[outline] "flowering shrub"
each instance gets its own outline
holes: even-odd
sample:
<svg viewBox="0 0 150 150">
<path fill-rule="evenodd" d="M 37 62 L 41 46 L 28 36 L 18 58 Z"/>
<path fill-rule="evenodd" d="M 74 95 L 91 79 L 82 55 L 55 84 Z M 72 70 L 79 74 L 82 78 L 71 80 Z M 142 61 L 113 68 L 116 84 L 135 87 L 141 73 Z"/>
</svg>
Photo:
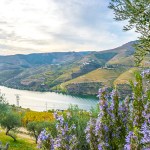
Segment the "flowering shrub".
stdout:
<svg viewBox="0 0 150 150">
<path fill-rule="evenodd" d="M 52 135 L 48 134 L 46 130 L 43 130 L 40 134 L 38 138 L 38 148 L 54 150 L 76 150 L 77 148 L 78 143 L 77 138 L 75 132 L 76 126 L 73 124 L 69 127 L 68 123 L 64 121 L 64 117 L 62 115 L 58 115 L 55 111 L 54 116 L 57 121 L 56 128 L 57 129 L 56 138 L 52 137 Z M 70 118 L 70 116 L 68 113 L 68 118 Z"/>
<path fill-rule="evenodd" d="M 87 126 L 85 130 L 87 142 L 89 143 L 90 147 L 91 150 L 118 150 L 122 149 L 129 150 L 140 150 L 148 148 L 150 149 L 150 88 L 145 83 L 143 87 L 143 80 L 145 77 L 149 77 L 149 71 L 145 71 L 142 75 L 138 74 L 136 74 L 136 82 L 131 82 L 133 92 L 132 97 L 128 97 L 123 101 L 119 101 L 119 97 L 118 93 L 116 89 L 114 90 L 110 93 L 107 92 L 107 89 L 103 88 L 99 90 L 99 97 L 100 101 L 99 103 L 100 111 L 97 118 L 93 119 L 92 116 L 90 120 L 87 124 Z"/>
<path fill-rule="evenodd" d="M 128 113 L 129 107 L 129 100 L 127 97 L 124 103 L 123 101 L 120 105 L 119 102 L 119 98 L 117 90 L 113 90 L 110 94 L 108 94 L 105 88 L 99 90 L 99 94 L 100 102 L 99 107 L 100 105 L 100 111 L 98 117 L 95 119 L 91 118 L 87 125 L 87 127 L 85 131 L 87 136 L 86 135 L 87 140 L 90 144 L 90 148 L 91 150 L 95 150 L 100 149 L 98 150 L 105 149 L 119 149 L 123 148 L 123 145 L 125 141 L 125 136 L 127 131 L 129 112 Z"/>
<path fill-rule="evenodd" d="M 41 149 L 46 149 L 46 145 L 50 146 L 48 147 L 52 146 L 48 144 L 50 143 L 46 141 L 49 140 L 51 143 L 50 138 L 50 133 L 49 135 L 45 129 L 42 131 L 41 132 L 38 137 L 38 142 L 37 140 L 38 144 L 38 148 L 40 149 L 43 148 Z"/>
<path fill-rule="evenodd" d="M 150 125 L 148 120 L 150 119 L 150 88 L 148 84 L 145 84 L 143 85 L 145 78 L 149 77 L 150 73 L 149 71 L 144 71 L 143 71 L 141 75 L 137 74 L 136 77 L 136 81 L 135 83 L 131 82 L 132 87 L 133 91 L 133 97 L 132 107 L 130 111 L 130 112 L 132 115 L 131 129 L 132 133 L 130 140 L 128 142 L 128 138 L 131 132 L 130 132 L 126 138 L 127 143 L 126 143 L 125 147 L 127 145 L 129 146 L 125 148 L 128 150 L 132 150 L 137 149 L 138 150 L 149 148 L 150 150 L 150 142 L 149 129 Z M 148 83 L 150 82 L 145 82 Z M 149 75 L 148 73 L 149 72 Z"/>
</svg>

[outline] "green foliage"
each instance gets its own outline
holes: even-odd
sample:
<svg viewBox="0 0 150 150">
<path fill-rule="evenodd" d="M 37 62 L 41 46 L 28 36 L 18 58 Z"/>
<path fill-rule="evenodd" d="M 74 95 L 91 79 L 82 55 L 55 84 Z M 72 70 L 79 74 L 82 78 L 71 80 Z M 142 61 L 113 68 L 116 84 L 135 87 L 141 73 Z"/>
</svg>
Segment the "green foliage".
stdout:
<svg viewBox="0 0 150 150">
<path fill-rule="evenodd" d="M 3 116 L 7 111 L 9 108 L 9 107 L 6 102 L 4 95 L 4 93 L 3 95 L 0 91 L 0 116 L 3 117 Z"/>
<path fill-rule="evenodd" d="M 85 131 L 84 131 L 86 127 L 88 120 L 89 122 L 90 117 L 89 113 L 83 110 L 81 110 L 77 107 L 79 106 L 73 105 L 71 105 L 68 110 L 68 112 L 67 114 L 66 112 L 64 115 L 65 120 L 69 123 L 67 124 L 71 126 L 73 124 L 75 124 L 76 128 L 76 135 L 79 143 L 78 145 L 78 149 L 86 150 L 90 147 L 88 147 L 88 143 L 86 141 L 85 135 Z M 67 117 L 68 113 L 69 113 L 69 115 L 71 116 L 68 120 Z"/>
<path fill-rule="evenodd" d="M 135 82 L 131 81 L 132 91 L 133 91 L 132 100 L 133 98 L 132 107 L 132 122 L 130 128 L 131 132 L 132 130 L 134 134 L 137 138 L 135 141 L 133 138 L 133 142 L 130 144 L 134 147 L 132 148 L 133 150 L 135 146 L 135 149 L 142 149 L 143 145 L 140 141 L 142 140 L 143 136 L 141 133 L 141 129 L 143 124 L 144 124 L 145 120 L 145 116 L 143 115 L 146 108 L 146 107 L 150 107 L 147 105 L 149 105 L 150 91 L 148 88 L 150 88 L 144 82 L 144 77 L 143 77 L 137 72 L 135 73 L 135 77 L 136 81 Z"/>
<path fill-rule="evenodd" d="M 56 119 L 56 124 L 55 128 L 58 130 L 55 130 L 55 134 L 52 135 L 52 131 L 48 129 L 42 131 L 38 138 L 38 143 L 39 147 L 46 150 L 47 149 L 52 149 L 53 145 L 55 148 L 53 149 L 61 150 L 71 149 L 74 150 L 78 149 L 81 150 L 85 150 L 89 149 L 88 143 L 86 141 L 85 131 L 84 131 L 88 121 L 89 121 L 90 117 L 90 116 L 89 112 L 79 109 L 78 106 L 74 105 L 71 105 L 67 110 L 63 111 L 59 111 L 54 113 L 54 115 Z"/>
<path fill-rule="evenodd" d="M 135 28 L 136 32 L 140 33 L 141 37 L 140 36 L 139 41 L 135 46 L 137 50 L 135 54 L 135 57 L 136 61 L 138 64 L 143 60 L 144 56 L 150 53 L 150 1 L 148 0 L 111 0 L 111 2 L 109 6 L 109 8 L 113 9 L 113 10 L 115 14 L 115 19 L 118 21 L 122 21 L 126 20 L 128 21 L 128 25 L 124 26 L 124 30 L 127 31 L 132 29 Z"/>
<path fill-rule="evenodd" d="M 15 127 L 19 125 L 17 124 L 15 124 L 19 121 L 18 118 L 14 118 L 16 117 L 16 113 L 15 116 L 10 110 L 10 108 L 5 99 L 4 94 L 0 93 L 0 117 L 1 115 L 0 124 L 1 126 L 7 129 L 6 134 L 10 135 L 9 134 L 9 130 L 13 129 Z M 1 143 L 0 145 L 0 150 L 7 150 L 8 148 L 8 146 L 7 143 L 5 147 L 2 147 Z M 16 139 L 16 137 L 12 135 L 12 137 L 15 141 Z M 21 121 L 21 119 L 19 123 L 20 125 Z"/>
<path fill-rule="evenodd" d="M 95 108 L 91 108 L 90 112 L 90 116 L 94 118 L 96 118 L 98 116 L 100 109 L 98 103 Z"/>
<path fill-rule="evenodd" d="M 55 135 L 56 131 L 55 126 L 55 122 L 41 121 L 43 122 L 32 121 L 34 122 L 29 122 L 27 125 L 27 130 L 30 131 L 31 135 L 34 136 L 35 140 L 35 141 L 37 144 L 38 136 L 44 128 L 45 129 L 46 129 L 50 131 L 52 135 Z"/>
<path fill-rule="evenodd" d="M 21 126 L 21 118 L 19 114 L 14 112 L 10 110 L 2 117 L 4 118 L 1 118 L 0 123 L 2 127 L 6 129 L 6 135 L 7 135 L 13 138 L 14 140 L 15 142 L 16 140 L 16 136 L 13 134 L 9 132 L 12 130 L 14 130 Z"/>
<path fill-rule="evenodd" d="M 8 129 L 14 129 L 20 126 L 21 124 L 21 119 L 19 115 L 17 114 L 19 113 L 15 113 L 11 111 L 8 111 L 6 115 L 5 114 L 4 118 L 1 119 L 1 126 Z"/>
</svg>

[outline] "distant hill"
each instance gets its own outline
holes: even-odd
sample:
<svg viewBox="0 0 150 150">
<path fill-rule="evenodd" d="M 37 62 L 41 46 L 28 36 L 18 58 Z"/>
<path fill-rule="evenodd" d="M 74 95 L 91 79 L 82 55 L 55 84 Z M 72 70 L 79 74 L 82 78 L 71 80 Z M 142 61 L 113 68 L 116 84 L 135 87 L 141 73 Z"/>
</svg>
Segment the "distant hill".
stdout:
<svg viewBox="0 0 150 150">
<path fill-rule="evenodd" d="M 19 55 L 4 56 L 0 56 L 0 84 L 3 85 L 14 88 L 23 89 L 43 91 L 50 91 L 63 92 L 71 94 L 96 94 L 99 87 L 106 86 L 110 88 L 114 86 L 124 85 L 128 85 L 128 79 L 133 78 L 134 71 L 138 69 L 134 65 L 134 57 L 133 55 L 135 51 L 133 45 L 138 41 L 132 41 L 114 49 L 94 52 L 90 51 L 84 52 L 65 52 L 43 53 L 39 54 Z M 150 56 L 147 56 L 141 64 L 145 67 L 149 67 L 150 65 L 147 60 L 150 60 Z"/>
<path fill-rule="evenodd" d="M 17 54 L 19 55 L 4 56 L 0 56 L 0 59 L 1 69 L 5 69 L 5 66 L 3 65 L 9 66 L 11 69 L 11 66 L 23 68 L 28 68 L 38 66 L 52 64 L 54 65 L 59 64 L 71 63 L 77 59 L 77 60 L 81 58 L 82 56 L 86 55 L 91 52 L 55 52 L 51 53 L 41 53 L 25 55 Z"/>
</svg>

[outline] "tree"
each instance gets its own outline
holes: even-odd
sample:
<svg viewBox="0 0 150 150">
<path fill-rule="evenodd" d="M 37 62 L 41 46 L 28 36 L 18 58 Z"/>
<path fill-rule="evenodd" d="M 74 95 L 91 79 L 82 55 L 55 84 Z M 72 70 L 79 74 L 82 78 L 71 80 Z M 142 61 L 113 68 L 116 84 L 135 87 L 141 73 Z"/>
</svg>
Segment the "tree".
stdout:
<svg viewBox="0 0 150 150">
<path fill-rule="evenodd" d="M 6 113 L 9 109 L 9 107 L 6 102 L 4 96 L 5 95 L 0 92 L 0 115 L 2 119 Z M 4 147 L 0 141 L 0 150 L 8 150 L 9 146 L 8 142 Z"/>
<path fill-rule="evenodd" d="M 0 91 L 0 116 L 3 117 L 8 110 L 9 108 L 8 104 L 7 104 L 5 99 L 4 94 L 3 95 Z"/>
<path fill-rule="evenodd" d="M 135 45 L 136 50 L 135 55 L 135 59 L 137 64 L 138 64 L 142 61 L 145 56 L 146 55 L 150 53 L 150 0 L 111 0 L 109 7 L 109 8 L 113 10 L 115 15 L 115 20 L 120 21 L 128 20 L 128 25 L 124 26 L 124 30 L 127 31 L 132 29 L 135 28 L 135 31 L 141 35 L 139 38 L 139 42 L 136 44 Z"/>
<path fill-rule="evenodd" d="M 54 131 L 55 124 L 47 121 L 38 122 L 36 121 L 31 121 L 33 122 L 29 122 L 27 125 L 27 130 L 31 132 L 31 135 L 33 135 L 35 139 L 36 145 L 37 143 L 38 137 L 41 132 L 44 128 L 52 128 L 51 132 L 53 129 Z"/>
<path fill-rule="evenodd" d="M 20 118 L 19 114 L 15 113 L 14 112 L 10 110 L 11 111 L 8 111 L 0 121 L 1 126 L 5 128 L 6 128 L 6 135 L 7 135 L 14 139 L 15 142 L 16 140 L 16 139 L 15 135 L 11 134 L 10 131 L 13 130 L 14 130 L 21 125 L 21 116 Z"/>
</svg>

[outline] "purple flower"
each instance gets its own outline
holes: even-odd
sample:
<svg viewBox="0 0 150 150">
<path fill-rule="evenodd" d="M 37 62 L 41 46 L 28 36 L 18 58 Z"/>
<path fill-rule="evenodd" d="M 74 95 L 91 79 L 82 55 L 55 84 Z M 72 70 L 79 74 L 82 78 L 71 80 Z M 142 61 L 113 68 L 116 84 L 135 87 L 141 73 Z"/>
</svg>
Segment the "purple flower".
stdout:
<svg viewBox="0 0 150 150">
<path fill-rule="evenodd" d="M 40 136 L 39 134 L 38 139 L 41 139 L 39 140 L 43 141 L 48 139 L 50 135 L 48 134 L 47 133 L 45 129 L 42 131 L 41 130 Z"/>
<path fill-rule="evenodd" d="M 124 148 L 126 150 L 131 150 L 131 145 L 130 144 L 126 144 Z"/>
<path fill-rule="evenodd" d="M 102 95 L 106 90 L 106 88 L 100 88 L 98 91 L 98 96 L 96 97 L 101 97 Z"/>
<path fill-rule="evenodd" d="M 125 150 L 131 150 L 131 139 L 133 135 L 133 132 L 131 130 L 128 135 L 126 137 L 126 143 L 124 147 Z"/>
<path fill-rule="evenodd" d="M 102 123 L 99 118 L 98 120 L 97 118 L 95 128 L 95 134 L 98 135 L 99 135 L 99 131 L 102 130 Z"/>
<path fill-rule="evenodd" d="M 98 144 L 98 150 L 103 150 L 102 145 L 100 144 Z"/>
<path fill-rule="evenodd" d="M 107 125 L 104 125 L 104 129 L 107 133 L 109 130 L 109 129 Z"/>
<path fill-rule="evenodd" d="M 95 122 L 94 119 L 90 118 L 90 120 L 87 124 L 87 126 L 85 130 L 86 135 L 86 139 L 88 143 L 89 143 L 91 139 L 91 135 L 94 130 L 95 126 Z"/>
<path fill-rule="evenodd" d="M 145 77 L 150 75 L 150 69 L 146 69 L 148 70 L 144 70 L 141 74 L 141 75 L 144 79 Z"/>
<path fill-rule="evenodd" d="M 143 139 L 142 137 L 141 143 L 145 144 L 149 144 L 150 142 L 150 127 L 146 122 L 146 120 L 142 126 L 141 132 L 143 135 Z"/>
<path fill-rule="evenodd" d="M 57 122 L 58 120 L 61 125 L 64 123 L 64 119 L 62 115 L 61 115 L 57 117 Z"/>
<path fill-rule="evenodd" d="M 42 146 L 42 142 L 47 140 L 50 136 L 46 131 L 44 128 L 43 132 L 42 130 L 40 134 L 38 137 L 38 142 L 37 140 L 38 146 L 39 150 Z"/>
<path fill-rule="evenodd" d="M 118 92 L 116 90 L 112 90 L 112 92 L 110 94 L 111 100 L 111 104 L 110 108 L 112 111 L 116 109 L 118 106 L 117 104 L 119 104 L 118 97 Z"/>
<path fill-rule="evenodd" d="M 126 137 L 126 144 L 124 145 L 124 149 L 127 150 L 132 150 L 134 146 L 134 149 L 137 149 L 139 145 L 139 141 L 137 140 L 139 140 L 137 136 L 136 136 L 134 132 L 130 131 L 128 135 Z"/>
<path fill-rule="evenodd" d="M 64 130 L 67 132 L 69 130 L 68 123 L 66 123 L 64 127 Z"/>
<path fill-rule="evenodd" d="M 55 119 L 57 119 L 58 116 L 57 112 L 54 112 L 53 114 Z"/>
<path fill-rule="evenodd" d="M 111 99 L 115 99 L 113 98 L 117 95 L 117 91 L 116 90 L 112 90 L 112 92 L 110 94 Z"/>
<path fill-rule="evenodd" d="M 54 149 L 57 149 L 61 147 L 61 139 L 57 138 L 54 140 Z"/>
</svg>

